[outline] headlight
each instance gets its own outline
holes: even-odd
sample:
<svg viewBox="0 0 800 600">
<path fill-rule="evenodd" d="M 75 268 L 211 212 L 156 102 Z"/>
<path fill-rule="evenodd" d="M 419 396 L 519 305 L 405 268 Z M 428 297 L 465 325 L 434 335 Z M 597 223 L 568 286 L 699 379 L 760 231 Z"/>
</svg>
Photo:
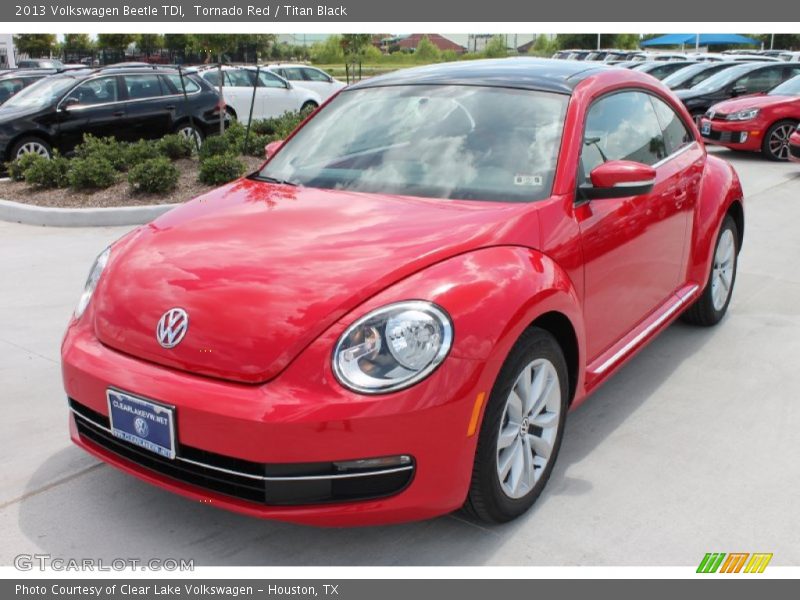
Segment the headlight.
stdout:
<svg viewBox="0 0 800 600">
<path fill-rule="evenodd" d="M 760 112 L 758 108 L 750 109 L 744 110 L 729 114 L 727 117 L 727 120 L 732 121 L 743 121 L 752 119 L 756 117 Z"/>
<path fill-rule="evenodd" d="M 81 317 L 89 303 L 102 273 L 108 261 L 111 249 L 108 247 L 96 259 L 91 269 L 85 285 L 84 290 L 80 298 L 74 314 L 76 319 Z"/>
<path fill-rule="evenodd" d="M 340 383 L 351 390 L 368 394 L 386 393 L 408 387 L 428 376 L 444 359 L 451 348 L 453 336 L 453 327 L 449 317 L 441 308 L 432 303 L 423 301 L 404 301 L 380 308 L 359 319 L 345 331 L 337 343 L 333 355 L 333 370 Z"/>
</svg>

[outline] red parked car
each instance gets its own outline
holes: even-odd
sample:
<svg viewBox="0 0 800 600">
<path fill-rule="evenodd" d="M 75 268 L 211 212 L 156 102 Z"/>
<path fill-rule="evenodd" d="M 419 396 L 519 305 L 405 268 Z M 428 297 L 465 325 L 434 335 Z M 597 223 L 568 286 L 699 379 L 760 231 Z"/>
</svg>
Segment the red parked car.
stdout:
<svg viewBox="0 0 800 600">
<path fill-rule="evenodd" d="M 800 128 L 791 135 L 789 142 L 789 159 L 796 162 L 800 162 Z"/>
<path fill-rule="evenodd" d="M 779 161 L 788 160 L 790 156 L 789 139 L 800 121 L 800 75 L 779 85 L 765 94 L 743 97 L 729 100 L 713 105 L 702 119 L 700 124 L 701 132 L 707 142 L 724 146 L 737 150 L 760 151 L 767 159 Z"/>
<path fill-rule="evenodd" d="M 374 524 L 434 517 L 463 507 L 490 523 L 510 520 L 528 510 L 549 479 L 561 444 L 566 415 L 677 317 L 705 326 L 719 322 L 728 309 L 744 227 L 741 185 L 730 164 L 707 154 L 686 109 L 667 88 L 646 74 L 583 62 L 511 59 L 454 63 L 405 70 L 363 81 L 339 93 L 298 128 L 256 173 L 200 197 L 131 232 L 99 255 L 63 342 L 62 357 L 73 441 L 99 458 L 142 479 L 196 500 L 255 516 L 324 525 Z"/>
</svg>

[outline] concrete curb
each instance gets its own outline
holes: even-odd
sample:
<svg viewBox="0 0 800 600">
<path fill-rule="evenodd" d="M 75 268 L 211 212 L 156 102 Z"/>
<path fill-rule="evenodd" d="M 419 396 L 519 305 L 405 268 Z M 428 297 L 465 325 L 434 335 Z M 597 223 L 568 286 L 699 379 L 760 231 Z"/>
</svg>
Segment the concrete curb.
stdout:
<svg viewBox="0 0 800 600">
<path fill-rule="evenodd" d="M 31 225 L 59 227 L 81 227 L 138 225 L 147 223 L 178 205 L 174 204 L 152 205 L 123 207 L 85 208 L 63 208 L 47 207 L 24 204 L 0 199 L 0 220 Z"/>
</svg>

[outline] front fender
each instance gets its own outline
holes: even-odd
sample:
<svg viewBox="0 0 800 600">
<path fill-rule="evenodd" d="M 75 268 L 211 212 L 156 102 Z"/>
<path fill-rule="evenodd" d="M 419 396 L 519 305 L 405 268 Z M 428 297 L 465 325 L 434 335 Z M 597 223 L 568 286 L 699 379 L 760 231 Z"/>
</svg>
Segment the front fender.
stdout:
<svg viewBox="0 0 800 600">
<path fill-rule="evenodd" d="M 554 312 L 560 313 L 572 323 L 578 346 L 578 366 L 584 363 L 584 325 L 579 298 L 566 272 L 548 256 L 529 248 L 516 246 L 502 246 L 481 249 L 456 256 L 429 267 L 391 286 L 372 298 L 339 322 L 335 328 L 342 330 L 362 315 L 383 305 L 402 300 L 419 299 L 435 302 L 449 313 L 454 322 L 454 338 L 451 356 L 483 363 L 481 385 L 490 390 L 505 359 L 521 334 L 540 316 Z M 577 368 L 580 375 L 575 389 L 582 390 L 582 368 Z"/>
<path fill-rule="evenodd" d="M 743 211 L 743 192 L 737 173 L 729 163 L 714 156 L 708 155 L 700 193 L 693 217 L 693 226 L 691 236 L 691 250 L 687 268 L 687 281 L 694 281 L 705 287 L 710 270 L 717 234 L 724 217 L 731 209 L 733 204 L 738 202 Z M 739 236 L 743 235 L 743 220 L 741 221 Z"/>
</svg>

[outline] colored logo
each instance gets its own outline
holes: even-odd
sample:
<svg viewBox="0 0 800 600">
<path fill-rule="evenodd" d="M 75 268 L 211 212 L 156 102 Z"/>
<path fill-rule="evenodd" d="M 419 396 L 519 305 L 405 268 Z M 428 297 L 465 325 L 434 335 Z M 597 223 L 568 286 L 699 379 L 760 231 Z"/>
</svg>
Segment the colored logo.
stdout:
<svg viewBox="0 0 800 600">
<path fill-rule="evenodd" d="M 763 573 L 773 556 L 773 553 L 706 553 L 695 572 L 699 573 Z"/>
</svg>

